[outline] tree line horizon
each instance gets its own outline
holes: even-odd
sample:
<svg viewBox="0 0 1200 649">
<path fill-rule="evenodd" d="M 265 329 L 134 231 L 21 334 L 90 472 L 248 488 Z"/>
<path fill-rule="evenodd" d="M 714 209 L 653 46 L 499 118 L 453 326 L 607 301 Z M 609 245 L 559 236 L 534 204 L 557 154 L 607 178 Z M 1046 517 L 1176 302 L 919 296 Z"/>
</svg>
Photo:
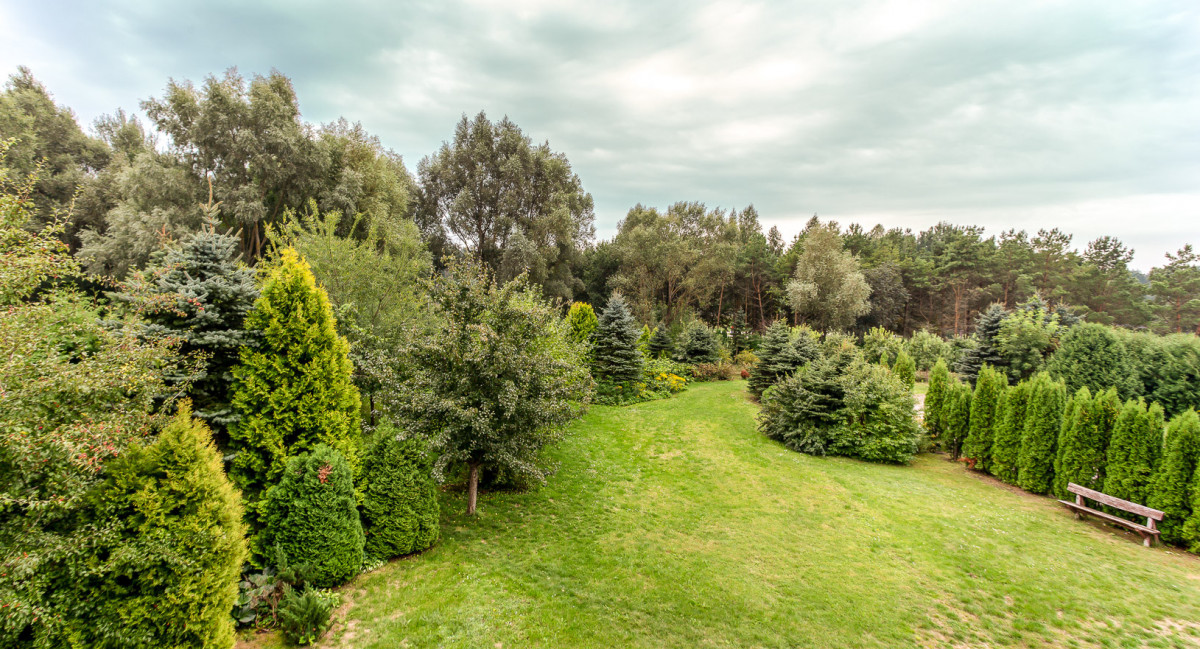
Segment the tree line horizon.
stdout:
<svg viewBox="0 0 1200 649">
<path fill-rule="evenodd" d="M 13 141 L 6 164 L 20 175 L 41 169 L 35 198 L 42 226 L 71 211 L 62 237 L 89 273 L 121 278 L 152 263 L 164 247 L 203 227 L 205 206 L 216 206 L 220 227 L 238 234 L 243 260 L 252 265 L 264 256 L 272 232 L 291 227 L 305 214 L 338 213 L 336 236 L 427 250 L 437 270 L 445 257 L 470 256 L 484 263 L 500 283 L 524 274 L 550 299 L 603 306 L 613 292 L 622 292 L 639 321 L 652 324 L 700 319 L 723 326 L 738 316 L 759 332 L 776 319 L 862 333 L 878 325 L 906 336 L 923 328 L 945 336 L 968 336 L 978 315 L 997 302 L 1009 309 L 1035 298 L 1100 323 L 1155 331 L 1200 333 L 1200 257 L 1187 242 L 1146 274 L 1129 267 L 1134 252 L 1116 237 L 1103 236 L 1076 247 L 1071 234 L 1053 226 L 1034 233 L 1011 229 L 986 237 L 984 227 L 943 222 L 922 230 L 821 221 L 815 214 L 789 242 L 776 226 L 764 230 L 754 205 L 726 210 L 684 200 L 662 208 L 638 204 L 628 210 L 611 239 L 596 240 L 593 201 L 565 155 L 533 140 L 506 116 L 494 122 L 483 113 L 461 117 L 449 139 L 410 170 L 401 158 L 358 124 L 344 118 L 318 126 L 302 121 L 292 80 L 277 71 L 247 79 L 232 69 L 199 82 L 169 80 L 162 95 L 139 103 L 147 122 L 123 110 L 97 118 L 89 135 L 26 67 L 20 67 L 0 95 L 0 139 Z"/>
</svg>

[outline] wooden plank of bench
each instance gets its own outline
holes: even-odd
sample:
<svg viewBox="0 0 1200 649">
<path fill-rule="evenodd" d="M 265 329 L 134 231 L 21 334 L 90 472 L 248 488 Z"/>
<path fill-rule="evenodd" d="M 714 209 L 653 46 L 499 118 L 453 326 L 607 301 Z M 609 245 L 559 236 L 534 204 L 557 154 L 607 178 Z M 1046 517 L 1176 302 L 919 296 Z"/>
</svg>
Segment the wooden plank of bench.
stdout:
<svg viewBox="0 0 1200 649">
<path fill-rule="evenodd" d="M 1070 482 L 1067 488 L 1069 492 L 1118 509 L 1146 517 L 1153 520 L 1160 521 L 1164 519 L 1164 512 L 1147 507 L 1143 505 L 1117 498 Z"/>
<path fill-rule="evenodd" d="M 1142 537 L 1144 546 L 1151 547 L 1160 534 L 1154 525 L 1154 519 L 1147 519 L 1149 526 L 1143 526 L 1128 520 L 1089 508 L 1081 504 L 1068 501 L 1058 500 L 1059 503 L 1075 511 L 1077 518 L 1083 515 L 1092 515 L 1107 521 L 1127 527 L 1139 533 Z"/>
</svg>

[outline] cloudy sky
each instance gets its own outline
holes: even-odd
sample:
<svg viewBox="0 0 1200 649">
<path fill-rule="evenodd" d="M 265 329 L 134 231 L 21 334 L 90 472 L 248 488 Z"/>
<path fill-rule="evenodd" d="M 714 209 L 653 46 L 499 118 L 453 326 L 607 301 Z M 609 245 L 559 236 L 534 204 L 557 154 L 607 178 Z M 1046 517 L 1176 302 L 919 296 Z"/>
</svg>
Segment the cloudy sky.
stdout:
<svg viewBox="0 0 1200 649">
<path fill-rule="evenodd" d="M 532 137 L 566 154 L 595 199 L 598 235 L 609 238 L 629 206 L 691 200 L 728 208 L 754 203 L 764 219 L 791 236 L 811 214 L 840 221 L 921 229 L 941 220 L 985 225 L 989 232 L 1059 226 L 1074 234 L 1077 247 L 1102 234 L 1115 234 L 1138 251 L 1134 266 L 1147 269 L 1184 243 L 1200 244 L 1200 2 L 1119 0 L 936 0 L 737 3 L 511 0 L 400 2 L 213 1 L 209 2 L 0 0 L 0 64 L 7 74 L 23 63 L 84 121 L 161 93 L 168 78 L 197 80 L 235 65 L 246 75 L 278 69 L 294 80 L 306 120 L 325 123 L 341 116 L 361 122 L 414 166 L 448 137 L 461 114 L 508 115 Z"/>
</svg>

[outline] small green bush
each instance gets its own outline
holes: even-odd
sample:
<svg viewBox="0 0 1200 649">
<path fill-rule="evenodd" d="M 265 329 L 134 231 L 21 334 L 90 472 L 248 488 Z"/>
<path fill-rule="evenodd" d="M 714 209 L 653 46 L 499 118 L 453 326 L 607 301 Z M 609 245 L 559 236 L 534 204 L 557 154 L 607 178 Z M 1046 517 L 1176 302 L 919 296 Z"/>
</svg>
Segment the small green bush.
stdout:
<svg viewBox="0 0 1200 649">
<path fill-rule="evenodd" d="M 1195 410 L 1189 410 L 1171 419 L 1167 427 L 1162 463 L 1155 477 L 1148 506 L 1163 511 L 1165 516 L 1160 526 L 1162 540 L 1171 543 L 1184 542 L 1184 524 L 1194 513 L 1193 498 L 1197 469 L 1200 464 L 1200 419 Z M 1188 540 L 1194 541 L 1200 538 L 1194 537 Z"/>
<path fill-rule="evenodd" d="M 904 346 L 904 340 L 891 331 L 883 327 L 875 326 L 864 334 L 861 347 L 864 358 L 867 362 L 874 363 L 882 362 L 888 366 L 892 365 Z"/>
<path fill-rule="evenodd" d="M 963 444 L 963 454 L 975 461 L 974 468 L 984 471 L 990 471 L 996 425 L 998 420 L 1001 398 L 1007 387 L 1007 379 L 1005 375 L 990 367 L 985 365 L 978 376 L 971 403 L 968 435 Z"/>
<path fill-rule="evenodd" d="M 1161 459 L 1164 434 L 1164 415 L 1162 407 L 1156 403 L 1147 407 L 1145 401 L 1140 399 L 1125 402 L 1117 418 L 1107 451 L 1105 480 L 1103 492 L 1118 498 L 1141 504 L 1148 502 L 1155 471 Z"/>
<path fill-rule="evenodd" d="M 1051 378 L 1047 373 L 1041 372 L 1032 379 L 1018 464 L 1018 486 L 1030 492 L 1042 494 L 1047 493 L 1052 487 L 1057 444 L 1067 400 L 1067 392 L 1064 384 Z"/>
<path fill-rule="evenodd" d="M 378 432 L 364 459 L 362 485 L 362 520 L 366 541 L 364 550 L 368 559 L 383 560 L 424 550 L 436 542 L 439 535 L 439 510 L 438 493 L 431 474 L 432 464 L 421 441 L 413 438 L 399 439 L 395 429 L 385 423 Z"/>
<path fill-rule="evenodd" d="M 649 352 L 649 357 L 653 359 L 670 358 L 674 352 L 674 343 L 670 335 L 669 329 L 664 325 L 655 328 L 654 332 L 647 345 Z"/>
<path fill-rule="evenodd" d="M 290 587 L 285 587 L 278 613 L 280 628 L 286 640 L 293 644 L 304 646 L 315 643 L 328 631 L 332 623 L 332 613 L 340 603 L 340 597 L 335 593 L 323 591 L 307 586 L 301 593 Z"/>
<path fill-rule="evenodd" d="M 1031 387 L 1030 381 L 1023 381 L 1005 390 L 998 410 L 999 414 L 994 434 L 991 461 L 989 469 L 992 474 L 1004 482 L 1015 485 L 1018 481 L 1020 451 Z"/>
<path fill-rule="evenodd" d="M 916 369 L 915 363 L 911 357 L 901 348 L 897 353 L 895 363 L 890 370 L 911 390 L 915 387 Z"/>
<path fill-rule="evenodd" d="M 930 371 L 939 360 L 953 363 L 951 345 L 939 335 L 925 330 L 920 330 L 913 333 L 911 337 L 904 343 L 904 349 L 913 359 L 918 371 Z"/>
<path fill-rule="evenodd" d="M 304 564 L 309 567 L 313 584 L 319 587 L 332 587 L 343 583 L 358 573 L 363 564 L 365 539 L 356 503 L 351 471 L 344 457 L 333 448 L 322 443 L 311 452 L 291 458 L 279 484 L 268 490 L 264 504 L 265 527 L 262 534 L 263 547 L 279 546 L 290 564 Z"/>
</svg>

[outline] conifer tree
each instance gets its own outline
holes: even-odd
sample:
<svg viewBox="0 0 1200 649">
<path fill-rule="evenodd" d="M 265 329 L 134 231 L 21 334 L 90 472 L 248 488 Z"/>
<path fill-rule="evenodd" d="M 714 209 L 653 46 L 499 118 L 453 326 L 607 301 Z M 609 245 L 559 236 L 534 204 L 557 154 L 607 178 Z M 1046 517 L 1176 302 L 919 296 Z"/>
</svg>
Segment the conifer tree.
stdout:
<svg viewBox="0 0 1200 649">
<path fill-rule="evenodd" d="M 674 345 L 667 327 L 663 325 L 656 328 L 648 344 L 651 359 L 666 358 L 672 356 L 674 351 Z"/>
<path fill-rule="evenodd" d="M 570 307 L 567 316 L 567 321 L 570 326 L 570 337 L 574 342 L 590 346 L 593 342 L 594 335 L 599 323 L 593 308 L 590 304 L 582 302 L 573 302 Z"/>
<path fill-rule="evenodd" d="M 1018 486 L 1030 492 L 1042 494 L 1047 493 L 1053 485 L 1054 465 L 1057 441 L 1061 427 L 1067 400 L 1066 388 L 1060 381 L 1056 381 L 1043 371 L 1032 379 L 1018 464 Z"/>
<path fill-rule="evenodd" d="M 750 369 L 748 388 L 754 396 L 761 396 L 764 391 L 805 364 L 817 359 L 821 354 L 819 345 L 804 331 L 795 340 L 791 340 L 791 333 L 787 325 L 782 321 L 777 321 L 768 328 L 759 349 L 759 363 Z"/>
<path fill-rule="evenodd" d="M 596 380 L 614 384 L 631 384 L 642 379 L 643 356 L 636 346 L 640 331 L 624 297 L 619 294 L 613 294 L 599 319 L 592 365 Z"/>
<path fill-rule="evenodd" d="M 1074 391 L 1086 386 L 1094 393 L 1115 386 L 1121 398 L 1132 398 L 1140 391 L 1135 371 L 1128 352 L 1120 337 L 1109 327 L 1093 323 L 1083 323 L 1070 328 L 1062 337 L 1059 347 L 1046 364 L 1047 371 L 1064 381 L 1070 391 Z"/>
<path fill-rule="evenodd" d="M 252 270 L 238 263 L 240 242 L 236 237 L 216 232 L 215 206 L 205 206 L 209 218 L 205 228 L 185 238 L 180 247 L 167 251 L 161 266 L 149 269 L 131 280 L 132 288 L 114 297 L 135 304 L 146 320 L 145 335 L 156 337 L 173 337 L 180 340 L 180 351 L 185 354 L 204 354 L 203 368 L 199 375 L 173 378 L 189 380 L 188 394 L 195 409 L 195 416 L 209 422 L 217 433 L 222 433 L 235 419 L 229 400 L 232 370 L 238 359 L 238 350 L 254 343 L 253 335 L 244 329 L 244 321 L 259 294 Z"/>
<path fill-rule="evenodd" d="M 747 341 L 748 328 L 745 313 L 739 310 L 733 316 L 730 320 L 730 338 L 731 356 L 735 356 L 740 352 L 748 348 Z"/>
<path fill-rule="evenodd" d="M 914 360 L 902 348 L 898 353 L 894 364 L 891 369 L 894 374 L 911 390 L 915 387 L 915 380 L 916 366 Z"/>
<path fill-rule="evenodd" d="M 677 360 L 690 365 L 706 363 L 716 363 L 720 357 L 716 340 L 710 328 L 701 321 L 697 320 L 690 324 L 677 351 Z"/>
<path fill-rule="evenodd" d="M 1023 381 L 1005 390 L 1000 405 L 997 425 L 994 433 L 991 460 L 989 469 L 993 475 L 1005 482 L 1014 485 L 1018 483 L 1019 458 L 1031 385 L 1031 381 Z"/>
<path fill-rule="evenodd" d="M 1103 492 L 1118 498 L 1141 504 L 1148 502 L 1154 475 L 1161 459 L 1164 431 L 1164 415 L 1162 407 L 1157 402 L 1147 407 L 1145 401 L 1140 398 L 1125 403 L 1117 418 L 1107 452 L 1106 473 Z"/>
<path fill-rule="evenodd" d="M 998 421 L 1000 401 L 1007 386 L 1007 379 L 1005 375 L 985 364 L 977 379 L 975 389 L 971 403 L 969 432 L 963 446 L 963 454 L 967 457 L 975 460 L 974 468 L 984 471 L 990 471 L 995 431 Z"/>
<path fill-rule="evenodd" d="M 946 401 L 950 386 L 950 375 L 945 359 L 939 358 L 930 372 L 929 385 L 924 402 L 923 415 L 925 426 L 931 436 L 937 438 L 944 432 L 941 423 L 942 413 L 945 407 Z"/>
<path fill-rule="evenodd" d="M 1171 419 L 1167 427 L 1162 461 L 1154 479 L 1148 506 L 1163 511 L 1165 515 L 1160 527 L 1162 541 L 1172 543 L 1178 543 L 1184 540 L 1184 524 L 1194 513 L 1194 491 L 1197 469 L 1200 465 L 1200 417 L 1193 408 Z"/>
<path fill-rule="evenodd" d="M 1113 420 L 1109 415 L 1110 403 L 1115 402 L 1115 392 L 1098 394 L 1093 397 L 1087 387 L 1079 389 L 1067 407 L 1056 450 L 1054 486 L 1054 494 L 1061 498 L 1068 498 L 1067 486 L 1071 482 L 1090 489 L 1102 490 L 1107 447 Z"/>
<path fill-rule="evenodd" d="M 432 463 L 419 439 L 413 438 L 400 439 L 395 429 L 385 424 L 378 432 L 376 438 L 365 454 L 363 463 L 362 498 L 362 521 L 366 537 L 365 553 L 368 558 L 385 559 L 409 554 L 431 547 L 439 537 L 439 509 L 438 492 L 432 476 Z"/>
<path fill-rule="evenodd" d="M 358 573 L 364 561 L 365 538 L 356 502 L 351 468 L 339 451 L 325 444 L 318 444 L 313 450 L 290 458 L 279 483 L 271 487 L 265 496 L 263 507 L 265 526 L 260 539 L 264 548 L 279 548 L 290 565 L 304 565 L 308 569 L 313 585 L 324 588 L 340 585 Z"/>
<path fill-rule="evenodd" d="M 337 334 L 333 314 L 324 290 L 317 286 L 306 262 L 289 248 L 269 270 L 262 292 L 246 321 L 246 328 L 259 336 L 259 346 L 242 348 L 238 365 L 234 368 L 233 407 L 240 418 L 230 429 L 231 444 L 236 452 L 229 473 L 246 501 L 247 519 L 254 534 L 261 530 L 260 501 L 267 488 L 277 483 L 290 458 L 324 443 L 338 449 L 354 471 L 359 463 L 360 423 L 360 398 L 351 381 L 352 371 L 347 342 Z M 251 544 L 256 553 L 263 549 Z"/>
<path fill-rule="evenodd" d="M 990 365 L 994 368 L 1003 369 L 1007 367 L 1007 363 L 999 350 L 997 338 L 1004 320 L 1009 315 L 1001 304 L 993 304 L 979 318 L 974 336 L 976 345 L 964 353 L 956 369 L 962 379 L 974 385 L 976 378 L 984 365 Z"/>
<path fill-rule="evenodd" d="M 964 383 L 955 382 L 949 386 L 942 406 L 941 423 L 943 431 L 942 437 L 944 449 L 956 460 L 961 456 L 963 444 L 969 432 L 971 405 L 973 398 L 973 394 L 970 386 Z"/>
</svg>

